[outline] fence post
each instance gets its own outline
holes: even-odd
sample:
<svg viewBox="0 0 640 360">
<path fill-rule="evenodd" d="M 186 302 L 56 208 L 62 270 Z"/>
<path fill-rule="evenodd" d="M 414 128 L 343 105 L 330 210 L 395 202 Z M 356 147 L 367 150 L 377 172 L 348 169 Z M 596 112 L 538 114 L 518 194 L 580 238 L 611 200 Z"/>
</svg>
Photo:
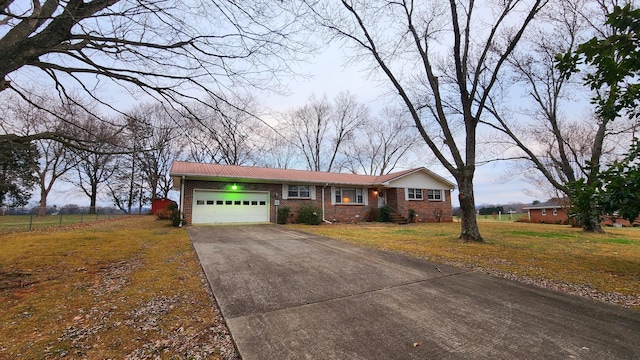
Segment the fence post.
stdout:
<svg viewBox="0 0 640 360">
<path fill-rule="evenodd" d="M 29 229 L 30 233 L 32 231 L 33 219 L 33 210 L 30 214 L 30 218 Z"/>
<path fill-rule="evenodd" d="M 59 226 L 62 226 L 62 219 L 63 215 L 64 214 L 60 213 Z"/>
<path fill-rule="evenodd" d="M 80 223 L 83 223 L 83 215 L 84 215 L 82 211 L 80 211 L 80 215 L 81 215 L 80 219 Z"/>
</svg>

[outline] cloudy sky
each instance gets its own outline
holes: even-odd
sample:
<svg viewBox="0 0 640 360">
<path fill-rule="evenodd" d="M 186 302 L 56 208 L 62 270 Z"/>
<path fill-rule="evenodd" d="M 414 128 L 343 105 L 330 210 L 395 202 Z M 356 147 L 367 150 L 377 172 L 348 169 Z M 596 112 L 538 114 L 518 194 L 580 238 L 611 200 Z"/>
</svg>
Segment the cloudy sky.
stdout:
<svg viewBox="0 0 640 360">
<path fill-rule="evenodd" d="M 260 97 L 264 105 L 278 111 L 284 111 L 291 108 L 303 105 L 312 93 L 319 95 L 326 94 L 329 98 L 333 98 L 341 91 L 349 91 L 357 95 L 359 100 L 369 106 L 374 113 L 390 99 L 384 96 L 388 89 L 384 87 L 387 79 L 373 79 L 367 76 L 366 66 L 345 65 L 344 52 L 335 46 L 327 49 L 320 55 L 314 57 L 312 62 L 301 65 L 299 71 L 310 75 L 309 79 L 294 79 L 287 82 L 291 93 L 286 95 L 264 94 Z M 534 200 L 547 200 L 539 197 L 533 197 L 525 193 L 525 189 L 535 191 L 532 186 L 521 178 L 516 178 L 506 182 L 500 182 L 499 178 L 507 169 L 507 164 L 493 164 L 483 165 L 477 169 L 475 183 L 476 205 L 489 204 L 530 203 Z M 428 163 L 418 163 L 418 166 L 424 166 L 455 183 L 453 177 L 440 165 L 433 162 L 433 156 L 427 153 Z M 458 206 L 457 197 L 457 192 L 453 195 L 454 206 Z"/>
</svg>

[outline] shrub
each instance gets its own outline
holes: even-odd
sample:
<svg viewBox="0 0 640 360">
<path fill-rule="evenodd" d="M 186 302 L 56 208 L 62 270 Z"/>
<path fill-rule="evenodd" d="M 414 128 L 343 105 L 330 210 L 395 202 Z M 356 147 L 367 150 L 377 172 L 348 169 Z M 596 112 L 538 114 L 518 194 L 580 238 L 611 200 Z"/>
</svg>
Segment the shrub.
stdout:
<svg viewBox="0 0 640 360">
<path fill-rule="evenodd" d="M 298 209 L 298 213 L 296 221 L 298 223 L 312 225 L 319 225 L 322 221 L 321 216 L 320 218 L 321 210 L 313 205 L 303 205 Z"/>
<path fill-rule="evenodd" d="M 280 224 L 286 224 L 288 218 L 291 211 L 290 207 L 286 206 L 281 206 L 278 208 L 277 217 L 277 223 Z"/>
<path fill-rule="evenodd" d="M 387 205 L 386 205 L 379 209 L 378 216 L 378 221 L 381 222 L 391 222 L 391 215 L 390 217 L 391 212 L 391 208 Z"/>
<path fill-rule="evenodd" d="M 170 217 L 171 225 L 175 227 L 179 227 L 180 226 L 182 222 L 182 218 L 181 213 L 177 207 L 174 209 L 173 209 Z"/>
<path fill-rule="evenodd" d="M 165 207 L 166 208 L 155 212 L 158 219 L 161 219 L 166 220 L 166 219 L 170 220 L 172 226 L 177 227 L 181 225 L 183 218 L 182 220 L 181 212 L 178 207 L 176 203 L 171 203 Z M 160 213 L 161 214 L 168 217 L 161 217 Z M 168 216 L 166 215 L 168 212 Z"/>
<path fill-rule="evenodd" d="M 413 209 L 409 209 L 408 212 L 408 219 L 410 223 L 413 223 L 415 220 L 416 215 L 416 211 Z"/>
</svg>

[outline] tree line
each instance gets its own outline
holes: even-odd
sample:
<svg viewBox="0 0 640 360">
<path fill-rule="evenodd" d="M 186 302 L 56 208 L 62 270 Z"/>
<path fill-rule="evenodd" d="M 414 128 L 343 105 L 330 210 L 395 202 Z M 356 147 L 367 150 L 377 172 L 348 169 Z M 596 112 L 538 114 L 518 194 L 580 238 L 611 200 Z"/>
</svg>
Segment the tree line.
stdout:
<svg viewBox="0 0 640 360">
<path fill-rule="evenodd" d="M 330 102 L 327 96 L 312 96 L 307 103 L 282 113 L 277 121 L 269 125 L 255 116 L 260 105 L 249 96 L 233 101 L 244 105 L 241 109 L 219 100 L 223 95 L 209 99 L 215 106 L 193 106 L 189 112 L 181 112 L 156 103 L 143 103 L 118 116 L 96 118 L 97 110 L 87 110 L 92 104 L 64 103 L 64 109 L 56 109 L 56 117 L 42 109 L 54 101 L 43 95 L 28 101 L 12 98 L 3 115 L 5 128 L 11 127 L 18 134 L 25 136 L 51 129 L 73 135 L 84 146 L 71 146 L 53 139 L 39 139 L 28 142 L 3 142 L 0 166 L 0 200 L 4 206 L 24 206 L 33 195 L 38 199 L 39 215 L 45 215 L 50 193 L 56 183 L 69 182 L 88 197 L 92 214 L 100 200 L 109 202 L 126 213 L 137 211 L 155 199 L 168 197 L 173 185 L 169 173 L 172 162 L 177 160 L 220 164 L 285 168 L 304 168 L 315 171 L 345 171 L 375 175 L 387 174 L 399 166 L 407 166 L 416 157 L 411 153 L 418 149 L 418 139 L 399 111 L 387 108 L 375 117 L 367 106 L 359 102 L 354 94 L 343 92 Z M 39 106 L 32 106 L 35 101 L 43 101 Z"/>
<path fill-rule="evenodd" d="M 148 133 L 144 125 L 132 125 L 109 119 L 74 97 L 73 88 L 125 118 L 131 114 L 95 91 L 106 82 L 156 100 L 167 114 L 180 113 L 180 128 L 192 128 L 190 143 L 199 143 L 191 157 L 203 161 L 259 163 L 234 146 L 254 137 L 252 125 L 239 132 L 227 132 L 238 112 L 252 118 L 248 99 L 229 95 L 239 89 L 279 89 L 295 63 L 313 54 L 321 42 L 341 43 L 348 62 L 368 65 L 369 74 L 382 82 L 381 92 L 392 106 L 386 120 L 400 114 L 400 129 L 410 128 L 428 150 L 456 181 L 462 216 L 460 239 L 483 242 L 475 217 L 474 175 L 478 166 L 499 160 L 514 163 L 512 176 L 526 176 L 536 188 L 547 188 L 552 197 L 569 197 L 584 230 L 599 231 L 598 219 L 607 202 L 621 197 L 605 196 L 607 191 L 619 187 L 612 174 L 627 176 L 637 167 L 637 143 L 632 143 L 638 124 L 638 34 L 640 19 L 637 1 L 584 0 L 428 1 L 289 1 L 285 2 L 206 0 L 176 2 L 169 8 L 163 1 L 125 1 L 113 0 L 69 1 L 43 0 L 24 8 L 10 1 L 2 5 L 0 50 L 7 60 L 0 65 L 0 91 L 10 93 L 61 120 L 65 126 L 51 127 L 24 134 L 4 125 L 0 141 L 27 152 L 33 141 L 44 139 L 62 143 L 68 148 L 95 154 L 116 153 L 131 157 L 143 147 L 122 149 L 116 140 L 110 141 L 108 152 L 94 146 L 100 128 L 112 126 L 111 134 L 127 133 L 142 140 Z M 300 155 L 307 169 L 385 173 L 388 169 L 352 155 L 342 157 L 338 149 L 356 145 L 355 129 L 364 123 L 358 104 L 338 96 L 331 101 L 317 96 L 285 117 L 273 140 L 292 152 L 276 153 L 272 161 L 282 167 L 291 166 L 290 154 Z M 57 95 L 55 103 L 65 108 L 65 101 L 82 107 L 87 123 L 69 122 L 63 112 L 33 100 L 29 82 L 40 75 Z M 360 144 L 370 154 L 387 154 L 376 146 L 392 140 L 385 131 Z M 141 198 L 131 177 L 123 176 L 122 181 L 129 184 L 125 192 L 117 196 L 125 204 Z M 265 144 L 248 141 L 254 155 L 269 148 Z M 127 161 L 131 173 L 143 168 L 142 160 Z M 391 120 L 371 128 L 395 130 Z M 87 138 L 77 134 L 77 129 L 86 130 Z M 83 185 L 91 190 L 91 178 Z"/>
</svg>

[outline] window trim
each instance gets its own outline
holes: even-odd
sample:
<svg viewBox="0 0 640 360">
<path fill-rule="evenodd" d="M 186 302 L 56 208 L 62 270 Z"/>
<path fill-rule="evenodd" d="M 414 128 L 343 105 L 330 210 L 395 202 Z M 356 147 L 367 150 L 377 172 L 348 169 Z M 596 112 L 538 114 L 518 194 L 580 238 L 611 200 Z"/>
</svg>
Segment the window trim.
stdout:
<svg viewBox="0 0 640 360">
<path fill-rule="evenodd" d="M 405 188 L 405 199 L 408 201 L 423 201 L 424 199 L 424 189 L 420 188 Z M 419 197 L 415 196 L 419 194 Z"/>
<path fill-rule="evenodd" d="M 541 216 L 546 216 L 546 209 L 541 209 Z"/>
<path fill-rule="evenodd" d="M 426 199 L 429 201 L 446 201 L 446 196 L 443 189 L 427 189 L 427 195 Z M 430 193 L 434 195 L 430 198 Z M 438 193 L 438 197 L 434 196 Z"/>
<path fill-rule="evenodd" d="M 316 200 L 316 186 L 307 184 L 282 184 L 282 199 L 285 200 L 289 199 L 294 200 Z M 303 187 L 301 186 L 307 187 L 309 193 L 308 197 L 300 196 L 300 191 L 299 187 Z M 298 196 L 290 196 L 289 191 L 290 186 L 298 187 L 297 192 Z"/>
<path fill-rule="evenodd" d="M 331 201 L 332 205 L 364 206 L 368 206 L 368 188 L 364 187 L 348 186 L 333 186 L 331 189 Z M 343 190 L 341 189 L 353 189 L 356 202 L 342 202 L 343 198 L 342 196 Z M 363 202 L 357 202 L 359 196 L 361 196 Z M 338 202 L 338 194 L 341 194 Z M 360 194 L 357 193 L 360 192 Z"/>
</svg>

